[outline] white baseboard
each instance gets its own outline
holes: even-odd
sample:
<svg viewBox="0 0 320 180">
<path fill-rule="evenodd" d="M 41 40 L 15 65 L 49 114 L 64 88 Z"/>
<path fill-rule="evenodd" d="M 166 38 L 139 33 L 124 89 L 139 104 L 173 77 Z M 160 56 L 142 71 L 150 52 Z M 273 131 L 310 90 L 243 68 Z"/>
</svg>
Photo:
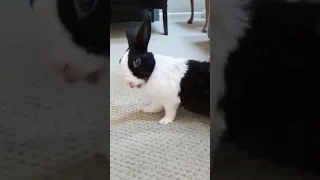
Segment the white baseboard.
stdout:
<svg viewBox="0 0 320 180">
<path fill-rule="evenodd" d="M 168 18 L 179 19 L 189 19 L 191 15 L 191 12 L 178 12 L 176 13 L 168 13 Z M 202 15 L 205 13 L 203 12 L 194 12 L 194 18 L 202 18 Z M 162 19 L 162 17 L 163 13 L 161 12 L 158 14 L 160 15 L 160 19 Z"/>
</svg>

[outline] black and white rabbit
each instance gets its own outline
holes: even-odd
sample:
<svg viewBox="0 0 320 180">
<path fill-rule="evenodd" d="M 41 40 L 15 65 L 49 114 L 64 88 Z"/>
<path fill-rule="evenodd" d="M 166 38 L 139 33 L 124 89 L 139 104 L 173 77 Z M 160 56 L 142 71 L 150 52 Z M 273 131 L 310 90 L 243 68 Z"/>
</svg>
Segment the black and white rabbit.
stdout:
<svg viewBox="0 0 320 180">
<path fill-rule="evenodd" d="M 148 52 L 148 46 L 151 34 L 151 21 L 149 19 L 142 24 L 137 33 L 134 27 L 127 28 L 126 36 L 128 41 L 129 47 L 128 49 L 120 60 L 121 72 L 127 85 L 133 88 L 137 87 L 142 89 L 152 98 L 152 103 L 148 106 L 142 109 L 143 112 L 150 113 L 156 113 L 162 111 L 164 108 L 165 116 L 158 122 L 161 124 L 165 124 L 172 123 L 176 116 L 177 110 L 180 105 L 193 112 L 208 116 L 209 116 L 210 98 L 210 77 L 209 62 L 202 62 L 180 58 L 176 58 L 168 56 Z"/>
<path fill-rule="evenodd" d="M 62 72 L 67 82 L 72 83 L 78 80 L 85 80 L 93 84 L 99 82 L 101 74 L 107 69 L 108 60 L 110 56 L 109 51 L 110 44 L 109 13 L 109 3 L 103 0 L 29 0 L 33 10 L 34 20 L 36 21 L 37 29 L 39 30 L 38 34 L 49 44 L 48 55 L 52 57 L 54 61 L 54 65 L 58 65 L 59 71 Z"/>
</svg>

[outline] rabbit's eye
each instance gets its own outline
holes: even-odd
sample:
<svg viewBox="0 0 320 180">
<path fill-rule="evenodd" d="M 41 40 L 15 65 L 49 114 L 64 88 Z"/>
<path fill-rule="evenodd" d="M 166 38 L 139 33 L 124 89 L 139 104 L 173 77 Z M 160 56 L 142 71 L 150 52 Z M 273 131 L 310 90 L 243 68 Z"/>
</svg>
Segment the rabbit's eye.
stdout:
<svg viewBox="0 0 320 180">
<path fill-rule="evenodd" d="M 133 64 L 135 68 L 139 66 L 141 62 L 141 59 L 140 58 L 135 60 L 134 59 Z"/>
</svg>

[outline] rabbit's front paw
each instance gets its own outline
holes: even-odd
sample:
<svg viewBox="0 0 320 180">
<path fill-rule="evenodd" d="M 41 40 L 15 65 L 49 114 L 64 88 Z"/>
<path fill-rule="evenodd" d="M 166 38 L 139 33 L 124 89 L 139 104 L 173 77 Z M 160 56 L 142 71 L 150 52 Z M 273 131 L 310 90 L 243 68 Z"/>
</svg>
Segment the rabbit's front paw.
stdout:
<svg viewBox="0 0 320 180">
<path fill-rule="evenodd" d="M 162 125 L 170 124 L 174 121 L 173 120 L 172 118 L 165 117 L 163 118 L 159 121 L 159 124 L 164 124 Z"/>
<path fill-rule="evenodd" d="M 163 110 L 163 106 L 161 104 L 155 103 L 154 103 L 150 104 L 150 105 L 143 108 L 141 110 L 146 113 L 157 113 Z"/>
<path fill-rule="evenodd" d="M 165 115 L 159 122 L 159 124 L 167 124 L 172 123 L 176 116 L 177 110 L 178 108 L 180 103 L 174 103 L 170 102 L 172 103 L 166 103 L 164 106 L 165 111 Z"/>
</svg>

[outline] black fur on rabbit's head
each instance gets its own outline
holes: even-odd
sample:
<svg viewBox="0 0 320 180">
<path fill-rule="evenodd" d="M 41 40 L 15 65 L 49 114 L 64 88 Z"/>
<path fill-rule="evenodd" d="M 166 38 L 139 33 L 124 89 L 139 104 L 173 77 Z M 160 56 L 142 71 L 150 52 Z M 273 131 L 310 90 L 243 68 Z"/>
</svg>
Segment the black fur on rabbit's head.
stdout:
<svg viewBox="0 0 320 180">
<path fill-rule="evenodd" d="M 126 31 L 126 36 L 129 47 L 121 59 L 120 62 L 122 72 L 125 77 L 125 80 L 128 85 L 133 88 L 136 87 L 140 88 L 143 84 L 147 82 L 153 71 L 155 67 L 156 62 L 154 56 L 151 52 L 148 52 L 148 46 L 151 34 L 151 22 L 149 17 L 147 20 L 143 22 L 140 28 L 136 28 L 134 23 L 130 23 Z"/>
</svg>

